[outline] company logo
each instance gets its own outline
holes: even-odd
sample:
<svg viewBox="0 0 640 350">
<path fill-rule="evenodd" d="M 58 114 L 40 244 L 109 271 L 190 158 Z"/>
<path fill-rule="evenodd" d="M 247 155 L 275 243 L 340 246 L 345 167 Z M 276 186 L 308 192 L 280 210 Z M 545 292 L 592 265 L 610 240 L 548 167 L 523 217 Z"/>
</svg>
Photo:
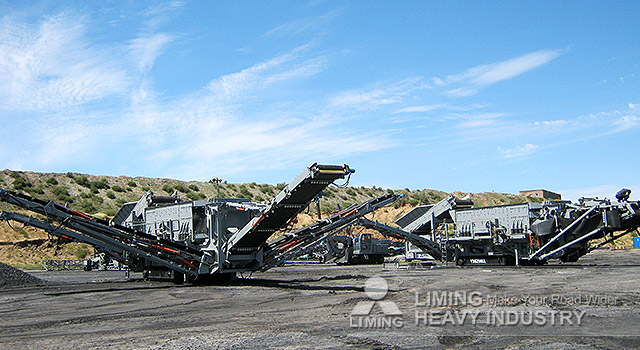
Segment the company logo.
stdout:
<svg viewBox="0 0 640 350">
<path fill-rule="evenodd" d="M 382 300 L 387 296 L 389 288 L 387 282 L 384 278 L 376 276 L 368 279 L 365 283 L 364 287 L 365 293 L 370 300 L 366 301 L 361 301 L 355 306 L 350 315 L 350 327 L 355 328 L 401 328 L 404 324 L 403 315 L 397 306 L 394 301 Z"/>
</svg>

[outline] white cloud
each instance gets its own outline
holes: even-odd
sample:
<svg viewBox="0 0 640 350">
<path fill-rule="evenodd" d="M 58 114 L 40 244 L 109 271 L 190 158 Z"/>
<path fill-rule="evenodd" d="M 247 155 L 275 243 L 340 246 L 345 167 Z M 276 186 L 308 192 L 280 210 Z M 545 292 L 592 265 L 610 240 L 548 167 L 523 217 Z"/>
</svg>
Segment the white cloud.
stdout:
<svg viewBox="0 0 640 350">
<path fill-rule="evenodd" d="M 620 126 L 619 127 L 618 131 L 621 131 L 631 129 L 637 127 L 640 123 L 640 118 L 634 115 L 626 115 L 624 116 L 623 116 L 617 121 L 613 124 Z"/>
<path fill-rule="evenodd" d="M 535 126 L 542 126 L 555 127 L 559 127 L 567 125 L 569 123 L 565 120 L 552 120 L 548 121 L 536 121 L 532 124 Z"/>
<path fill-rule="evenodd" d="M 498 151 L 506 158 L 517 158 L 526 156 L 531 154 L 538 150 L 539 146 L 529 143 L 524 145 L 509 149 L 503 149 L 500 147 L 498 147 Z"/>
<path fill-rule="evenodd" d="M 445 95 L 452 97 L 462 97 L 471 96 L 477 93 L 479 89 L 473 88 L 463 87 L 465 88 L 461 88 L 449 90 L 445 91 Z"/>
<path fill-rule="evenodd" d="M 476 114 L 454 114 L 447 117 L 449 119 L 456 120 L 456 127 L 462 129 L 479 129 L 496 125 L 499 123 L 499 118 L 500 118 L 506 115 L 503 113 L 484 113 Z"/>
<path fill-rule="evenodd" d="M 171 20 L 171 15 L 176 11 L 184 7 L 185 3 L 184 1 L 170 1 L 151 5 L 141 14 L 145 19 L 145 26 L 148 28 L 146 29 L 151 31 L 155 30 L 159 27 Z"/>
<path fill-rule="evenodd" d="M 330 105 L 334 108 L 350 108 L 362 111 L 369 110 L 374 110 L 382 106 L 402 103 L 404 98 L 411 92 L 425 88 L 420 77 L 413 78 L 409 78 L 393 83 L 381 86 L 377 86 L 369 88 L 347 91 L 340 93 L 330 101 Z"/>
<path fill-rule="evenodd" d="M 97 150 L 108 153 L 118 153 L 117 149 L 123 145 L 133 157 L 141 157 L 161 168 L 167 167 L 163 176 L 193 179 L 207 179 L 210 173 L 236 173 L 252 169 L 270 169 L 324 159 L 329 160 L 341 159 L 346 156 L 391 147 L 392 143 L 380 134 L 369 132 L 353 132 L 340 126 L 343 114 L 318 101 L 288 103 L 267 101 L 253 102 L 266 91 L 306 78 L 322 70 L 326 63 L 323 57 L 307 57 L 297 48 L 290 52 L 244 69 L 238 72 L 216 78 L 199 90 L 175 100 L 164 100 L 144 97 L 148 94 L 154 95 L 144 85 L 134 93 L 136 102 L 127 108 L 106 110 L 100 115 L 86 114 L 79 119 L 94 121 L 75 124 L 72 120 L 53 123 L 38 131 L 37 137 L 43 141 L 37 145 L 41 150 L 51 143 L 50 152 L 42 152 L 42 157 L 31 161 L 49 165 L 79 157 Z"/>
<path fill-rule="evenodd" d="M 60 15 L 45 20 L 37 27 L 30 27 L 5 17 L 0 24 L 0 74 L 3 78 L 0 82 L 0 106 L 8 110 L 53 111 L 88 103 L 125 92 L 129 83 L 126 72 L 113 63 L 101 49 L 88 44 L 85 35 L 85 26 L 81 19 L 73 19 Z"/>
<path fill-rule="evenodd" d="M 414 106 L 402 108 L 393 112 L 393 114 L 404 113 L 420 113 L 427 112 L 445 107 L 448 106 L 445 104 L 436 104 L 432 105 L 428 105 Z"/>
<path fill-rule="evenodd" d="M 471 111 L 481 109 L 488 106 L 485 104 L 477 104 L 473 105 L 463 106 L 452 105 L 448 103 L 440 103 L 442 104 L 423 105 L 413 106 L 402 108 L 392 112 L 392 114 L 409 113 L 422 113 L 440 109 L 451 111 Z"/>
<path fill-rule="evenodd" d="M 435 86 L 463 85 L 457 88 L 446 90 L 448 96 L 458 97 L 469 96 L 477 93 L 479 88 L 491 85 L 501 81 L 513 78 L 549 62 L 559 56 L 563 50 L 541 50 L 508 60 L 496 63 L 477 66 L 469 69 L 462 73 L 454 75 L 450 75 L 443 79 L 435 77 L 432 80 Z"/>
<path fill-rule="evenodd" d="M 553 51 L 539 51 L 528 54 L 509 60 L 495 64 L 482 66 L 477 67 L 467 72 L 469 78 L 475 85 L 490 85 L 500 81 L 510 79 L 547 63 L 560 55 L 560 50 Z"/>
<path fill-rule="evenodd" d="M 155 60 L 165 51 L 168 44 L 176 38 L 174 36 L 163 33 L 148 35 L 150 36 L 141 37 L 131 40 L 129 47 L 137 63 L 139 70 L 143 72 L 148 72 L 151 68 Z"/>
<path fill-rule="evenodd" d="M 296 35 L 307 32 L 311 32 L 315 35 L 330 28 L 330 24 L 336 15 L 333 11 L 320 16 L 312 17 L 306 17 L 293 20 L 278 26 L 270 30 L 263 35 L 266 37 L 276 37 L 281 38 Z"/>
<path fill-rule="evenodd" d="M 250 91 L 266 87 L 274 83 L 306 77 L 320 71 L 319 59 L 306 61 L 311 65 L 306 67 L 301 64 L 296 64 L 301 55 L 298 55 L 309 47 L 305 45 L 290 51 L 290 52 L 254 65 L 239 72 L 226 75 L 212 81 L 208 84 L 207 89 L 218 98 L 223 98 L 227 99 L 237 97 L 238 93 Z"/>
</svg>

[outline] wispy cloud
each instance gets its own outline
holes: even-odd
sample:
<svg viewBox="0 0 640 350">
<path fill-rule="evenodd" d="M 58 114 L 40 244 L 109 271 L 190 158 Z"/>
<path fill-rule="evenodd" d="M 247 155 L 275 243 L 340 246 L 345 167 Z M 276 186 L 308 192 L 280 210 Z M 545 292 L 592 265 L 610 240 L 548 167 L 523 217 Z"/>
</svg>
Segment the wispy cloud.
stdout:
<svg viewBox="0 0 640 350">
<path fill-rule="evenodd" d="M 527 156 L 535 152 L 540 146 L 528 143 L 524 145 L 518 146 L 514 148 L 508 149 L 503 149 L 498 147 L 499 152 L 506 158 L 517 158 Z"/>
<path fill-rule="evenodd" d="M 169 1 L 151 5 L 142 12 L 142 16 L 144 17 L 145 29 L 148 31 L 154 31 L 161 26 L 165 24 L 171 20 L 173 14 L 180 9 L 185 5 L 185 1 Z"/>
<path fill-rule="evenodd" d="M 534 126 L 554 127 L 560 127 L 564 126 L 568 124 L 568 120 L 545 120 L 543 121 L 536 121 L 531 124 Z"/>
<path fill-rule="evenodd" d="M 634 128 L 640 125 L 640 119 L 638 116 L 634 115 L 624 115 L 618 120 L 614 123 L 615 125 L 619 126 L 619 127 L 618 131 L 622 131 Z"/>
<path fill-rule="evenodd" d="M 336 108 L 350 108 L 362 111 L 373 110 L 383 106 L 398 104 L 403 102 L 403 98 L 408 96 L 410 93 L 420 89 L 424 89 L 425 85 L 421 77 L 414 77 L 405 79 L 389 84 L 381 84 L 368 88 L 352 90 L 339 93 L 330 101 L 330 105 Z"/>
<path fill-rule="evenodd" d="M 137 63 L 139 70 L 145 73 L 149 71 L 155 61 L 166 49 L 168 44 L 172 42 L 175 38 L 175 36 L 164 33 L 158 33 L 156 34 L 143 36 L 131 40 L 129 48 Z"/>
<path fill-rule="evenodd" d="M 319 16 L 312 16 L 295 19 L 274 28 L 263 34 L 264 37 L 274 38 L 275 37 L 280 38 L 294 36 L 305 33 L 312 32 L 315 36 L 331 27 L 330 24 L 336 17 L 336 12 L 329 12 Z"/>
<path fill-rule="evenodd" d="M 482 128 L 491 127 L 498 124 L 500 118 L 507 114 L 501 113 L 480 113 L 478 114 L 455 114 L 450 116 L 448 118 L 457 120 L 456 125 L 454 125 L 458 128 L 465 129 L 475 129 Z"/>
<path fill-rule="evenodd" d="M 442 117 L 455 127 L 454 132 L 447 136 L 458 143 L 494 144 L 498 151 L 496 158 L 515 160 L 521 160 L 535 153 L 546 152 L 577 142 L 584 142 L 597 138 L 608 137 L 640 128 L 640 119 L 636 110 L 632 109 L 623 109 L 596 113 L 582 116 L 576 116 L 553 120 L 526 121 L 513 118 L 505 118 L 509 115 L 503 113 L 459 114 L 446 115 Z"/>
<path fill-rule="evenodd" d="M 447 107 L 449 106 L 446 104 L 434 104 L 432 105 L 428 105 L 412 106 L 399 109 L 393 112 L 393 114 L 404 113 L 422 113 L 431 111 Z"/>
<path fill-rule="evenodd" d="M 94 46 L 85 40 L 85 25 L 82 18 L 69 18 L 62 14 L 45 20 L 37 27 L 32 27 L 5 17 L 0 24 L 0 74 L 3 78 L 0 84 L 0 107 L 11 110 L 54 111 L 83 104 L 110 96 L 124 93 L 129 85 L 126 71 L 122 69 L 104 54 L 105 48 Z"/>
<path fill-rule="evenodd" d="M 446 90 L 447 95 L 456 97 L 473 95 L 478 92 L 480 88 L 484 87 L 509 79 L 513 78 L 547 63 L 561 55 L 563 51 L 559 50 L 547 51 L 549 50 L 541 50 L 508 60 L 491 64 L 482 65 L 471 68 L 462 73 L 441 78 L 436 77 L 432 79 L 434 86 L 446 87 L 453 86 L 454 88 Z"/>
<path fill-rule="evenodd" d="M 343 114 L 329 107 L 330 102 L 313 101 L 294 104 L 258 99 L 267 91 L 305 79 L 323 70 L 327 63 L 323 56 L 308 55 L 303 46 L 281 55 L 256 64 L 237 72 L 215 78 L 198 90 L 178 98 L 144 98 L 155 93 L 139 81 L 140 89 L 131 88 L 131 94 L 137 96 L 136 103 L 122 107 L 102 109 L 100 113 L 82 111 L 78 118 L 58 120 L 34 131 L 32 144 L 39 156 L 31 159 L 31 163 L 46 166 L 65 163 L 72 159 L 79 159 L 93 152 L 117 154 L 120 147 L 126 145 L 126 152 L 162 169 L 162 176 L 206 179 L 211 173 L 222 174 L 238 173 L 250 169 L 272 169 L 316 161 L 341 159 L 346 156 L 391 147 L 392 143 L 384 136 L 371 131 L 354 133 L 339 126 Z M 155 58 L 157 51 L 140 49 L 140 61 L 147 70 Z M 147 43 L 136 42 L 143 49 Z"/>
</svg>

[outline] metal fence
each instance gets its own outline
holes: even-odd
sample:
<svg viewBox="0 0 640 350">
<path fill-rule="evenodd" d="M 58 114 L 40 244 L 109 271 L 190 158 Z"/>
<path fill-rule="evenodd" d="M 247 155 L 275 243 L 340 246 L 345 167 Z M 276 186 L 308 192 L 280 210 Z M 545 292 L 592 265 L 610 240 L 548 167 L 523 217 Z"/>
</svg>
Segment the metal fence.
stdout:
<svg viewBox="0 0 640 350">
<path fill-rule="evenodd" d="M 72 260 L 48 260 L 44 261 L 42 265 L 45 270 L 83 270 L 83 264 L 84 260 L 80 259 L 74 259 Z"/>
</svg>

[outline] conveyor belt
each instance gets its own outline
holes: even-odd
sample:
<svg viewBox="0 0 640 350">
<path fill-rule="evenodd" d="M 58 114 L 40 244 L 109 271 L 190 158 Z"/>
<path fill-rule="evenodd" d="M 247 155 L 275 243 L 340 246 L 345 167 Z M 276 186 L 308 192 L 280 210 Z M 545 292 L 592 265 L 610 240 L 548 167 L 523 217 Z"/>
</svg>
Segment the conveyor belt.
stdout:
<svg viewBox="0 0 640 350">
<path fill-rule="evenodd" d="M 264 244 L 273 233 L 287 224 L 293 217 L 299 213 L 323 190 L 334 181 L 355 172 L 346 165 L 339 166 L 331 165 L 323 165 L 313 164 L 299 175 L 274 198 L 262 215 L 253 219 L 229 239 L 227 247 L 233 253 L 240 253 L 254 251 Z"/>
<path fill-rule="evenodd" d="M 377 231 L 386 236 L 407 240 L 416 246 L 422 249 L 435 258 L 440 259 L 443 254 L 438 245 L 438 244 L 426 238 L 401 229 L 390 226 L 374 221 L 369 220 L 365 218 L 359 218 L 356 222 L 357 224 Z"/>
<path fill-rule="evenodd" d="M 305 253 L 305 251 L 321 241 L 325 238 L 330 236 L 354 223 L 365 215 L 392 203 L 404 195 L 401 194 L 385 194 L 385 195 L 369 200 L 359 205 L 354 205 L 342 211 L 327 218 L 317 221 L 313 224 L 287 234 L 269 243 L 265 250 L 265 263 L 261 270 L 264 271 L 285 261 Z"/>
<path fill-rule="evenodd" d="M 415 209 L 396 221 L 396 224 L 400 225 L 403 230 L 422 235 L 431 233 L 434 219 L 441 219 L 445 217 L 450 217 L 449 211 L 455 209 L 471 208 L 474 203 L 470 200 L 459 199 L 451 195 L 425 210 L 426 207 L 419 207 Z"/>
<path fill-rule="evenodd" d="M 159 239 L 155 236 L 132 230 L 119 225 L 109 226 L 109 222 L 68 208 L 58 204 L 11 191 L 0 190 L 0 200 L 45 216 L 44 220 L 33 218 L 10 212 L 0 212 L 0 219 L 17 221 L 43 229 L 53 235 L 83 242 L 90 244 L 112 255 L 119 260 L 123 260 L 124 251 L 133 256 L 148 260 L 154 264 L 187 274 L 196 275 L 202 253 L 197 250 L 187 247 L 180 243 Z M 60 225 L 53 225 L 49 221 L 57 221 Z"/>
</svg>

